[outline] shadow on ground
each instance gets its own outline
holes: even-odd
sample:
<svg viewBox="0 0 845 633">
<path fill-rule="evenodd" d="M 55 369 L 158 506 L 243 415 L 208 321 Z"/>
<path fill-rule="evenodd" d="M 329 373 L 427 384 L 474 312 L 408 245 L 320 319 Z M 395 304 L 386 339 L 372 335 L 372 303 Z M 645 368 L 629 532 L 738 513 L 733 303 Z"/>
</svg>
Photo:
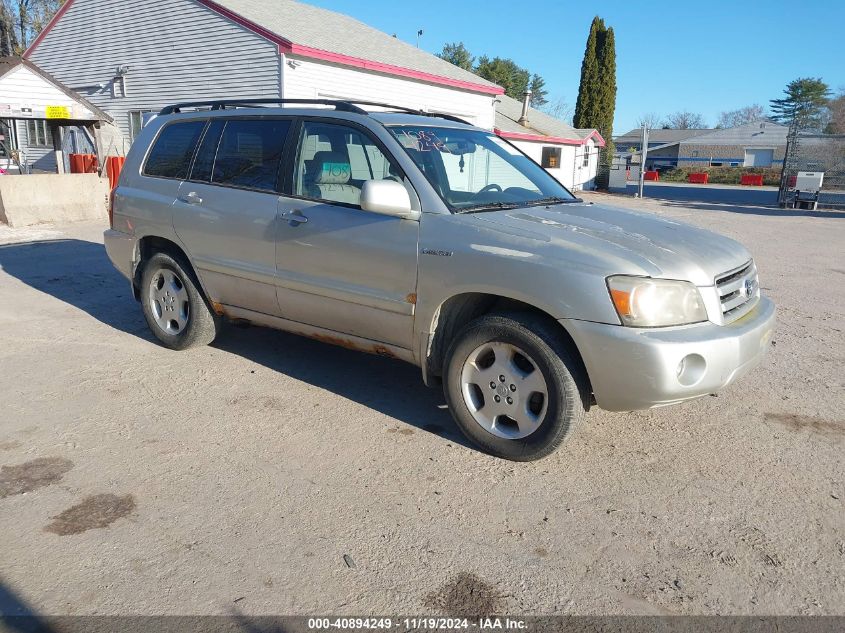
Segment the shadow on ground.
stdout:
<svg viewBox="0 0 845 633">
<path fill-rule="evenodd" d="M 445 408 L 442 391 L 423 386 L 419 369 L 407 363 L 340 348 L 282 332 L 258 327 L 239 328 L 229 325 L 212 345 L 216 348 L 240 356 L 279 372 L 364 405 L 425 431 L 439 435 L 461 445 L 467 445 Z M 102 245 L 80 240 L 70 239 L 0 245 L 0 267 L 4 272 L 38 290 L 83 311 L 102 323 L 157 345 L 145 322 L 139 305 L 132 297 L 128 282 L 113 268 Z"/>
</svg>

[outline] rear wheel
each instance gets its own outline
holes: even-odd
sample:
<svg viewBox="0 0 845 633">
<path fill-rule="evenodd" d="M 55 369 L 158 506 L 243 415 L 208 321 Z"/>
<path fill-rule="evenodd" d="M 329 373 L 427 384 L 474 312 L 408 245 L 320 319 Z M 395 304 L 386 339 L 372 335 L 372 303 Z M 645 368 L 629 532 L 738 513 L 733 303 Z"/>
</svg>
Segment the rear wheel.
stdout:
<svg viewBox="0 0 845 633">
<path fill-rule="evenodd" d="M 183 262 L 167 253 L 157 253 L 145 263 L 143 271 L 140 296 L 144 314 L 149 327 L 162 344 L 172 349 L 179 350 L 210 344 L 216 336 L 220 325 L 219 318 L 215 316 L 209 308 L 189 267 Z"/>
<path fill-rule="evenodd" d="M 532 313 L 506 315 L 485 315 L 468 324 L 456 337 L 447 355 L 444 389 L 448 404 L 457 424 L 466 437 L 491 454 L 508 459 L 523 461 L 539 459 L 553 452 L 566 438 L 572 429 L 584 417 L 587 388 L 578 362 L 548 322 Z"/>
</svg>

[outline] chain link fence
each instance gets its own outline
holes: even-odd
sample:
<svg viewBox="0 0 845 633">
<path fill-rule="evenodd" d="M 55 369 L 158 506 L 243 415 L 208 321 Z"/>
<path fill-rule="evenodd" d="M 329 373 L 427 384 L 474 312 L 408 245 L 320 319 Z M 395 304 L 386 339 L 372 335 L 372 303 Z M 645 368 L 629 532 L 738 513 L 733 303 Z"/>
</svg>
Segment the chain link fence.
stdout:
<svg viewBox="0 0 845 633">
<path fill-rule="evenodd" d="M 799 172 L 824 172 L 822 187 L 818 194 L 817 204 L 819 208 L 845 208 L 845 135 L 798 134 L 792 133 L 789 138 L 779 192 L 779 201 L 782 207 L 796 205 L 798 194 L 796 190 L 796 182 Z M 816 192 L 800 192 L 801 200 L 805 200 Z"/>
</svg>

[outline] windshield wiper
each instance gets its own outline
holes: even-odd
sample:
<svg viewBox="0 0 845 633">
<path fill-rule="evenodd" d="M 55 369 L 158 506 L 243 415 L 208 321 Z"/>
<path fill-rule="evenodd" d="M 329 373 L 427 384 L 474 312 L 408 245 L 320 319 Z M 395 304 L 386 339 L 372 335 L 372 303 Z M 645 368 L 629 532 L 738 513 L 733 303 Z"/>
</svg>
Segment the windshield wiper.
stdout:
<svg viewBox="0 0 845 633">
<path fill-rule="evenodd" d="M 549 197 L 527 201 L 524 206 L 535 206 L 552 204 L 569 203 L 577 202 L 580 200 L 577 198 L 566 199 L 554 196 Z"/>
<path fill-rule="evenodd" d="M 525 205 L 522 203 L 497 202 L 487 203 L 463 208 L 454 212 L 457 214 L 469 213 L 493 210 L 500 210 L 515 209 Z"/>
</svg>

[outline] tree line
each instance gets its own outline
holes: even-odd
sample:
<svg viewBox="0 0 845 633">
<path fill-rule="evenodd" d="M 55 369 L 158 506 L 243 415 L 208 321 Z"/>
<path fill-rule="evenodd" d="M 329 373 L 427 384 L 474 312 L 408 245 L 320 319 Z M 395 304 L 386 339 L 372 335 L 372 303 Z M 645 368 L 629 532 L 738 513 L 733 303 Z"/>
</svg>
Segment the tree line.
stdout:
<svg viewBox="0 0 845 633">
<path fill-rule="evenodd" d="M 769 120 L 788 125 L 795 123 L 802 130 L 822 132 L 830 134 L 845 134 L 845 88 L 841 88 L 838 95 L 832 97 L 830 87 L 820 78 L 799 78 L 790 82 L 783 91 L 783 97 L 770 100 L 768 112 L 761 104 L 754 104 L 734 110 L 720 112 L 715 128 L 729 128 L 764 120 Z M 708 127 L 706 120 L 701 114 L 687 111 L 679 111 L 665 116 L 649 113 L 641 115 L 637 121 L 637 126 L 653 129 L 702 129 Z"/>
<path fill-rule="evenodd" d="M 465 46 L 463 42 L 446 43 L 437 56 L 463 69 L 473 73 L 504 88 L 507 95 L 518 100 L 522 100 L 524 93 L 529 90 L 532 92 L 531 102 L 534 107 L 541 107 L 548 103 L 544 80 L 540 75 L 520 66 L 513 60 L 509 58 L 481 56 L 476 59 Z"/>
<path fill-rule="evenodd" d="M 8 56 L 21 55 L 58 10 L 66 0 L 0 0 L 0 57 Z"/>
</svg>

